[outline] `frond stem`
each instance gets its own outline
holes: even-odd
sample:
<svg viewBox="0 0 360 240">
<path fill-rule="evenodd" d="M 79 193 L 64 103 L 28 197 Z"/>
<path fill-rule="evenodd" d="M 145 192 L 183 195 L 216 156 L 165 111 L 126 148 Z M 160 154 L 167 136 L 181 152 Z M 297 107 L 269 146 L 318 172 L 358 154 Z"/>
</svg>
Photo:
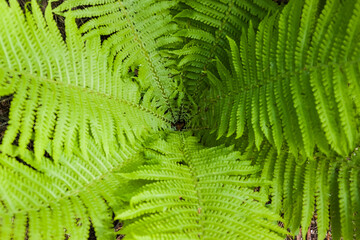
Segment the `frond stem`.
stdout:
<svg viewBox="0 0 360 240">
<path fill-rule="evenodd" d="M 205 227 L 204 227 L 203 203 L 202 205 L 201 198 L 201 193 L 197 190 L 199 189 L 198 185 L 199 179 L 198 179 L 191 163 L 191 157 L 185 139 L 184 133 L 181 133 L 181 141 L 182 149 L 186 164 L 187 163 L 189 167 L 189 168 L 193 181 L 194 186 L 194 190 L 196 193 L 198 200 L 198 207 L 197 211 L 199 216 L 199 224 L 201 227 L 201 234 L 200 232 L 199 237 L 200 239 L 202 234 L 203 235 Z"/>
</svg>

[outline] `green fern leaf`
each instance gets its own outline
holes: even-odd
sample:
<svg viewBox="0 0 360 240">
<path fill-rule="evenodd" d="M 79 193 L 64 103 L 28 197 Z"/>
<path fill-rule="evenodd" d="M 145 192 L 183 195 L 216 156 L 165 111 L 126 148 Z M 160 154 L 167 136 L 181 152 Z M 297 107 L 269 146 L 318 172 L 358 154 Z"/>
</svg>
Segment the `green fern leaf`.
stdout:
<svg viewBox="0 0 360 240">
<path fill-rule="evenodd" d="M 1 185 L 1 198 L 2 204 L 0 222 L 0 238 L 5 239 L 23 239 L 27 236 L 31 239 L 55 239 L 67 235 L 73 238 L 83 239 L 88 236 L 90 225 L 94 227 L 98 239 L 114 239 L 112 228 L 112 211 L 110 207 L 115 205 L 118 200 L 113 193 L 118 190 L 119 179 L 114 177 L 110 173 L 120 168 L 125 160 L 136 156 L 137 152 L 133 149 L 129 148 L 112 152 L 111 157 L 107 157 L 104 151 L 100 151 L 95 142 L 91 141 L 88 146 L 88 155 L 91 156 L 92 162 L 84 158 L 79 150 L 77 155 L 68 156 L 62 153 L 56 166 L 51 158 L 42 157 L 41 162 L 37 161 L 34 153 L 28 150 L 24 153 L 19 152 L 19 147 L 13 147 L 11 152 L 6 155 L 2 153 L 0 157 Z M 51 146 L 47 150 L 51 156 Z M 19 160 L 27 163 L 27 165 L 22 164 Z M 16 180 L 19 184 L 13 184 Z M 1 151 L 5 150 L 2 145 Z"/>
<path fill-rule="evenodd" d="M 302 217 L 301 221 L 302 231 L 302 236 L 306 236 L 306 233 L 310 224 L 314 211 L 315 198 L 314 193 L 315 187 L 314 183 L 316 174 L 316 161 L 310 161 L 306 163 L 305 162 L 306 166 L 304 180 L 304 191 L 303 196 Z"/>
<path fill-rule="evenodd" d="M 33 140 L 35 157 L 40 160 L 44 153 L 49 141 L 54 141 L 54 157 L 56 161 L 63 145 L 66 152 L 71 153 L 74 146 L 78 145 L 85 155 L 87 146 L 87 138 L 91 135 L 108 155 L 111 147 L 117 144 L 119 138 L 124 135 L 130 140 L 141 137 L 141 132 L 153 129 L 159 123 L 164 127 L 169 121 L 158 111 L 156 103 L 153 97 L 148 97 L 152 90 L 142 96 L 149 101 L 141 102 L 140 87 L 133 83 L 115 82 L 116 75 L 109 66 L 98 68 L 105 59 L 100 56 L 92 56 L 92 48 L 99 48 L 100 42 L 96 39 L 84 41 L 77 30 L 74 19 L 70 16 L 66 18 L 68 35 L 66 48 L 64 42 L 58 46 L 50 49 L 46 47 L 51 41 L 52 33 L 45 29 L 45 37 L 41 40 L 42 46 L 36 41 L 37 35 L 42 35 L 40 31 L 42 24 L 41 19 L 37 19 L 40 10 L 34 3 L 33 13 L 28 12 L 29 23 L 27 25 L 24 19 L 20 19 L 28 32 L 22 32 L 21 23 L 13 22 L 13 31 L 2 34 L 1 41 L 13 38 L 18 40 L 15 46 L 28 45 L 27 51 L 21 53 L 15 50 L 12 46 L 7 44 L 3 46 L 4 60 L 0 67 L 4 73 L 2 83 L 9 83 L 1 87 L 5 89 L 12 88 L 14 99 L 11 109 L 9 126 L 3 140 L 3 145 L 10 147 L 19 136 L 19 145 L 24 151 Z M 22 11 L 17 7 L 17 3 L 13 1 L 14 8 L 5 7 L 12 10 L 7 11 L 4 17 L 15 17 Z M 148 127 L 144 127 L 144 115 L 157 115 L 158 123 L 150 121 Z M 25 61 L 25 59 L 37 56 L 37 60 Z M 20 59 L 15 66 L 11 61 L 14 59 Z M 61 68 L 60 64 L 69 65 L 71 68 Z M 89 74 L 92 67 L 98 70 Z M 36 26 L 31 26 L 33 31 L 30 30 L 30 22 Z M 111 86 L 119 91 L 113 92 Z M 137 94 L 128 95 L 129 91 Z M 16 38 L 16 34 L 24 37 Z M 107 75 L 107 80 L 101 78 Z M 123 118 L 126 113 L 128 118 Z M 73 62 L 79 64 L 67 64 Z M 125 119 L 134 118 L 130 121 Z"/>
<path fill-rule="evenodd" d="M 110 66 L 122 78 L 126 77 L 130 68 L 135 67 L 139 67 L 139 71 L 144 72 L 143 78 L 137 78 L 142 88 L 147 88 L 152 84 L 157 86 L 156 90 L 153 94 L 157 95 L 159 101 L 163 101 L 172 115 L 174 114 L 169 97 L 175 89 L 174 81 L 168 76 L 172 73 L 167 68 L 167 61 L 156 51 L 162 48 L 166 48 L 167 41 L 164 39 L 176 31 L 177 27 L 172 21 L 170 13 L 170 9 L 176 5 L 177 1 L 115 1 L 75 1 L 71 0 L 65 2 L 55 9 L 55 12 L 67 16 L 69 15 L 77 19 L 92 18 L 83 24 L 79 29 L 86 39 L 98 38 L 100 36 L 108 36 L 103 44 L 104 50 L 103 55 L 108 59 Z"/>
<path fill-rule="evenodd" d="M 298 152 L 307 157 L 311 157 L 316 146 L 325 153 L 329 154 L 329 147 L 344 157 L 354 148 L 358 138 L 356 115 L 358 111 L 356 100 L 357 93 L 352 91 L 359 85 L 355 82 L 353 88 L 349 88 L 349 84 L 358 78 L 358 72 L 353 69 L 359 62 L 359 56 L 348 52 L 345 58 L 336 57 L 350 48 L 355 49 L 359 48 L 358 43 L 353 37 L 358 33 L 357 27 L 358 5 L 354 2 L 348 2 L 341 4 L 337 1 L 330 1 L 326 3 L 323 9 L 318 10 L 319 5 L 318 1 L 295 1 L 288 4 L 280 14 L 279 18 L 275 15 L 262 21 L 255 37 L 252 28 L 242 34 L 240 44 L 237 48 L 234 40 L 229 40 L 231 51 L 230 57 L 233 61 L 230 65 L 233 70 L 231 75 L 222 73 L 227 66 L 227 62 L 220 59 L 223 63 L 217 64 L 218 82 L 222 82 L 222 87 L 218 87 L 217 92 L 221 97 L 218 102 L 220 111 L 227 108 L 221 106 L 230 101 L 239 104 L 239 108 L 246 108 L 246 114 L 238 114 L 237 118 L 226 116 L 218 119 L 215 126 L 223 126 L 225 122 L 230 126 L 238 125 L 238 129 L 244 129 L 243 125 L 245 121 L 249 132 L 253 131 L 255 135 L 255 143 L 259 148 L 263 136 L 280 150 L 284 138 L 295 156 Z M 228 135 L 224 131 L 225 127 L 220 127 L 218 136 L 226 135 L 231 136 L 233 129 Z M 239 83 L 229 86 L 228 79 L 233 79 Z M 246 102 L 241 100 L 246 93 Z M 320 18 L 316 17 L 320 10 Z M 344 12 L 352 12 L 345 16 Z M 275 42 L 270 43 L 270 37 Z M 332 41 L 336 45 L 329 45 Z M 239 134 L 246 133 L 239 130 Z"/>
<path fill-rule="evenodd" d="M 267 239 L 282 239 L 275 233 L 285 233 L 278 227 L 270 222 L 277 219 L 263 204 L 266 200 L 258 193 L 252 191 L 251 175 L 260 170 L 248 161 L 237 160 L 241 155 L 237 152 L 231 152 L 231 148 L 220 147 L 205 149 L 196 143 L 197 139 L 192 137 L 188 134 L 172 134 L 166 137 L 166 144 L 159 145 L 155 140 L 149 151 L 160 151 L 164 154 L 154 156 L 150 159 L 148 164 L 131 173 L 123 174 L 124 177 L 129 178 L 135 181 L 139 179 L 154 180 L 156 182 L 150 182 L 143 187 L 139 193 L 130 199 L 130 208 L 118 214 L 116 218 L 124 220 L 131 219 L 136 220 L 125 227 L 123 231 L 129 239 L 147 238 L 154 239 L 168 239 L 173 237 L 182 239 L 207 238 L 223 238 L 227 237 L 255 239 L 266 236 Z M 249 225 L 244 223 L 249 221 Z"/>
</svg>

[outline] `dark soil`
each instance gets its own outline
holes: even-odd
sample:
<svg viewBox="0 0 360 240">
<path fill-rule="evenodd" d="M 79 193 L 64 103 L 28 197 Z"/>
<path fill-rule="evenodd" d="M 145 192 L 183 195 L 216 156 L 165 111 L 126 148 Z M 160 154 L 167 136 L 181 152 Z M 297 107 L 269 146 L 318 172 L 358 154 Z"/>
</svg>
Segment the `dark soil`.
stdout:
<svg viewBox="0 0 360 240">
<path fill-rule="evenodd" d="M 288 0 L 272 0 L 275 2 L 279 4 L 279 5 L 282 4 L 286 4 L 290 1 Z"/>
<path fill-rule="evenodd" d="M 8 123 L 9 119 L 9 115 L 10 105 L 12 99 L 12 95 L 8 96 L 4 96 L 0 98 L 0 143 L 4 135 L 4 133 L 7 128 Z"/>
</svg>

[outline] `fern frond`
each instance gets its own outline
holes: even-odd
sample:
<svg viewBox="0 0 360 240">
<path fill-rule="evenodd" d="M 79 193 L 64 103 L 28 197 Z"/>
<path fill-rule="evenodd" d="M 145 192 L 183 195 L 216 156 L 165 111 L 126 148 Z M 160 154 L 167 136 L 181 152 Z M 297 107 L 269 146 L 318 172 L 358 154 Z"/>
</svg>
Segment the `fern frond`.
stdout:
<svg viewBox="0 0 360 240">
<path fill-rule="evenodd" d="M 330 213 L 330 222 L 332 233 L 332 237 L 340 239 L 341 235 L 341 228 L 339 202 L 339 189 L 337 180 L 338 178 L 339 173 L 338 173 L 340 165 L 339 162 L 332 162 L 329 166 L 329 183 L 329 187 L 331 190 L 329 197 L 330 206 L 332 206 L 329 211 Z"/>
<path fill-rule="evenodd" d="M 302 236 L 306 236 L 307 228 L 309 225 L 310 227 L 311 220 L 314 214 L 314 210 L 315 198 L 314 194 L 315 190 L 315 184 L 314 184 L 316 177 L 316 162 L 314 161 L 309 161 L 305 163 L 305 167 L 304 186 L 302 212 L 301 222 L 301 226 L 303 226 L 302 231 Z"/>
<path fill-rule="evenodd" d="M 81 1 L 67 0 L 54 10 L 56 13 L 78 19 L 90 19 L 80 26 L 79 32 L 84 35 L 84 39 L 96 39 L 102 36 L 108 38 L 102 42 L 104 50 L 102 53 L 107 63 L 108 61 L 112 70 L 121 78 L 125 78 L 129 76 L 129 69 L 138 69 L 139 75 L 136 80 L 140 83 L 141 87 L 146 89 L 151 85 L 156 86 L 154 94 L 156 94 L 159 101 L 164 102 L 170 112 L 174 110 L 169 98 L 176 88 L 175 82 L 170 78 L 171 72 L 167 67 L 169 61 L 158 51 L 163 48 L 167 48 L 167 45 L 181 41 L 181 39 L 171 36 L 177 29 L 177 25 L 173 23 L 170 13 L 170 9 L 176 5 L 178 1 L 119 1 L 115 0 L 111 1 Z"/>
<path fill-rule="evenodd" d="M 353 239 L 353 233 L 351 206 L 351 201 L 348 181 L 349 177 L 349 173 L 348 166 L 344 165 L 339 169 L 339 176 L 338 180 L 339 184 L 339 202 L 340 206 L 341 228 L 341 234 L 344 239 Z"/>
<path fill-rule="evenodd" d="M 125 222 L 125 227 L 123 231 L 129 239 L 145 238 L 156 239 L 167 239 L 171 237 L 184 239 L 205 238 L 239 238 L 256 239 L 264 237 L 268 239 L 280 239 L 279 233 L 286 232 L 271 222 L 279 219 L 264 206 L 266 199 L 263 194 L 253 191 L 252 175 L 260 170 L 248 160 L 239 160 L 241 153 L 232 151 L 232 147 L 224 147 L 204 148 L 197 143 L 197 139 L 189 134 L 170 134 L 165 138 L 167 142 L 160 140 L 161 145 L 156 141 L 149 146 L 150 155 L 145 152 L 149 159 L 147 164 L 133 172 L 122 175 L 134 181 L 139 181 L 139 179 L 150 180 L 135 196 L 130 199 L 130 209 L 118 213 L 116 218 L 123 220 L 135 220 Z M 162 152 L 153 156 L 152 151 Z"/>
<path fill-rule="evenodd" d="M 48 47 L 52 42 L 52 37 L 57 38 L 49 29 L 50 25 L 46 26 L 36 3 L 31 4 L 33 12 L 28 12 L 25 20 L 21 15 L 21 10 L 15 1 L 11 2 L 11 7 L 2 1 L 0 6 L 9 10 L 4 12 L 4 18 L 15 19 L 19 16 L 19 20 L 11 22 L 12 26 L 8 28 L 1 28 L 0 41 L 4 43 L 1 47 L 0 66 L 2 92 L 15 95 L 11 106 L 9 126 L 2 142 L 5 152 L 13 144 L 18 144 L 21 150 L 25 151 L 28 145 L 33 142 L 36 159 L 41 159 L 49 142 L 53 141 L 55 161 L 62 149 L 71 154 L 74 147 L 78 146 L 86 156 L 87 140 L 91 136 L 108 155 L 111 148 L 126 140 L 133 143 L 145 133 L 169 125 L 170 119 L 163 113 L 165 109 L 160 108 L 151 88 L 142 94 L 140 86 L 125 79 L 121 81 L 107 64 L 102 55 L 91 53 L 94 48 L 101 53 L 100 40 L 94 39 L 83 41 L 72 18 L 66 20 L 68 33 L 67 46 L 61 41 L 59 46 Z M 16 50 L 23 45 L 28 46 L 22 53 Z M 26 61 L 26 58 L 35 57 L 37 59 Z M 18 39 L 9 43 L 8 39 Z"/>
<path fill-rule="evenodd" d="M 244 129 L 250 134 L 254 134 L 255 143 L 259 147 L 264 137 L 270 142 L 274 144 L 279 152 L 284 139 L 293 154 L 300 153 L 305 156 L 312 157 L 315 146 L 328 155 L 332 149 L 342 156 L 349 154 L 359 140 L 358 103 L 358 85 L 359 71 L 355 70 L 359 67 L 360 56 L 359 51 L 359 30 L 358 19 L 360 2 L 356 1 L 327 1 L 322 9 L 318 9 L 320 5 L 318 1 L 295 1 L 290 3 L 284 8 L 279 17 L 275 15 L 267 18 L 261 23 L 255 37 L 252 28 L 244 32 L 238 48 L 234 40 L 229 40 L 231 51 L 231 75 L 223 73 L 227 65 L 226 61 L 217 64 L 217 74 L 208 75 L 213 79 L 217 77 L 217 85 L 210 85 L 217 91 L 209 91 L 210 95 L 217 103 L 213 111 L 208 111 L 200 117 L 213 120 L 207 124 L 212 128 L 218 128 L 218 137 L 235 134 L 233 129 L 237 126 L 236 136 L 239 137 L 245 134 Z M 230 104 L 238 110 L 238 115 L 228 114 L 219 118 L 219 111 L 230 112 L 226 106 Z M 205 108 L 212 108 L 208 104 L 204 104 Z"/>
<path fill-rule="evenodd" d="M 269 11 L 274 11 L 277 9 L 276 4 L 265 1 L 250 1 L 246 2 L 232 1 L 227 1 L 223 2 L 217 1 L 212 1 L 200 2 L 196 0 L 192 0 L 190 1 L 183 1 L 186 6 L 180 13 L 176 15 L 180 22 L 192 20 L 189 27 L 178 34 L 190 40 L 187 46 L 179 52 L 179 56 L 188 56 L 188 54 L 195 54 L 196 58 L 201 58 L 201 56 L 205 56 L 204 61 L 201 65 L 200 70 L 210 64 L 212 59 L 216 56 L 226 56 L 224 50 L 227 49 L 225 36 L 227 35 L 233 38 L 238 38 L 242 32 L 237 29 L 247 26 L 249 22 L 259 23 L 261 19 L 263 19 Z M 196 45 L 209 50 L 199 52 L 191 51 L 187 52 L 191 47 Z M 207 42 L 203 37 L 203 34 L 211 36 Z M 191 94 L 194 89 L 188 89 Z M 183 63 L 185 66 L 191 62 Z M 210 51 L 210 56 L 206 54 Z M 197 70 L 195 74 L 200 73 Z M 185 74 L 187 72 L 185 67 Z"/>
<path fill-rule="evenodd" d="M 0 180 L 1 184 L 0 197 L 2 204 L 0 211 L 0 239 L 58 239 L 68 237 L 76 239 L 84 239 L 88 237 L 90 225 L 94 228 L 98 239 L 111 239 L 115 237 L 112 220 L 112 210 L 118 203 L 119 199 L 115 194 L 123 181 L 112 174 L 122 167 L 125 161 L 133 161 L 132 165 L 142 162 L 137 148 L 124 147 L 123 149 L 112 150 L 109 157 L 104 151 L 100 150 L 94 141 L 90 141 L 87 150 L 91 160 L 85 159 L 79 150 L 74 156 L 62 152 L 56 165 L 51 157 L 52 155 L 51 146 L 47 149 L 48 157 L 42 157 L 40 163 L 36 158 L 34 153 L 29 150 L 25 151 L 15 146 L 10 151 L 7 149 L 8 154 L 0 153 Z M 3 144 L 0 152 L 5 152 Z"/>
<path fill-rule="evenodd" d="M 359 197 L 358 175 L 351 175 L 359 172 L 359 163 L 358 150 L 355 151 L 350 158 L 344 159 L 332 159 L 320 154 L 316 155 L 312 160 L 305 161 L 301 163 L 295 160 L 292 154 L 283 154 L 277 155 L 273 146 L 270 150 L 267 144 L 262 146 L 257 158 L 262 167 L 262 177 L 272 182 L 270 188 L 266 187 L 261 190 L 267 194 L 271 195 L 271 208 L 277 213 L 283 213 L 285 227 L 290 229 L 292 233 L 297 233 L 301 225 L 302 230 L 302 235 L 305 236 L 315 211 L 317 217 L 318 237 L 324 238 L 331 225 L 331 232 L 333 237 L 347 239 L 357 239 L 359 219 L 358 216 Z M 268 153 L 272 157 L 264 157 L 263 152 Z"/>
<path fill-rule="evenodd" d="M 71 153 L 73 148 L 78 146 L 85 155 L 86 152 L 88 137 L 93 137 L 97 144 L 101 147 L 108 153 L 112 147 L 117 145 L 127 139 L 134 144 L 143 134 L 154 130 L 158 127 L 162 127 L 166 128 L 168 121 L 155 109 L 153 104 L 147 107 L 143 106 L 150 103 L 133 103 L 119 99 L 113 99 L 105 95 L 82 89 L 77 87 L 69 88 L 68 85 L 45 79 L 38 79 L 21 77 L 9 73 L 6 79 L 10 79 L 15 82 L 19 89 L 15 89 L 14 99 L 11 108 L 9 125 L 3 140 L 2 144 L 8 148 L 18 140 L 19 147 L 24 150 L 33 140 L 36 158 L 40 160 L 41 156 L 44 155 L 46 147 L 50 141 L 54 141 L 54 154 L 56 159 L 60 151 L 64 148 L 66 152 Z M 134 91 L 139 91 L 135 86 Z"/>
<path fill-rule="evenodd" d="M 273 2 L 269 1 L 235 1 L 231 0 L 227 1 L 215 1 L 217 0 L 205 1 L 192 0 L 188 1 L 181 1 L 182 5 L 178 6 L 178 13 L 174 16 L 181 30 L 175 34 L 183 39 L 184 43 L 182 47 L 172 52 L 180 58 L 178 66 L 181 73 L 179 76 L 184 82 L 185 87 L 189 97 L 185 98 L 184 104 L 190 105 L 185 107 L 184 113 L 188 109 L 194 108 L 198 111 L 197 106 L 202 99 L 207 97 L 204 91 L 207 87 L 209 83 L 206 77 L 207 70 L 214 69 L 213 61 L 217 58 L 228 63 L 227 53 L 226 52 L 229 48 L 227 43 L 226 36 L 229 36 L 234 39 L 239 39 L 243 27 L 248 27 L 250 20 L 256 26 L 267 14 L 275 12 L 279 7 Z M 195 105 L 190 99 L 195 99 Z"/>
</svg>

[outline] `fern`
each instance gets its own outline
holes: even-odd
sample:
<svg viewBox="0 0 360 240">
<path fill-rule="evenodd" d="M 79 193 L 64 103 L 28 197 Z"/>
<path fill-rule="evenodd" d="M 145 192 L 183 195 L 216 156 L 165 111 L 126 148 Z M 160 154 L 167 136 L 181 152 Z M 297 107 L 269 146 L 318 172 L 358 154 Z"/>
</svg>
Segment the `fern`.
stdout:
<svg viewBox="0 0 360 240">
<path fill-rule="evenodd" d="M 288 155 L 286 160 L 286 155 L 282 154 L 278 155 L 269 153 L 265 160 L 263 169 L 268 169 L 270 164 L 275 165 L 275 171 L 273 171 L 267 176 L 262 174 L 261 178 L 273 182 L 271 188 L 267 188 L 263 191 L 270 191 L 272 208 L 275 212 L 284 214 L 284 224 L 294 232 L 298 229 L 299 223 L 301 223 L 303 234 L 305 236 L 314 212 L 317 212 L 317 222 L 319 238 L 324 239 L 329 226 L 330 218 L 333 222 L 332 229 L 333 236 L 342 236 L 346 239 L 357 239 L 355 233 L 358 227 L 357 211 L 358 200 L 353 196 L 358 196 L 359 192 L 359 188 L 358 183 L 349 176 L 352 172 L 357 172 L 359 167 L 358 153 L 356 150 L 351 158 L 343 159 L 332 159 L 318 153 L 314 159 L 300 163 L 295 162 L 293 156 Z M 265 145 L 261 151 L 269 152 Z M 282 166 L 285 160 L 287 163 L 286 167 Z"/>
<path fill-rule="evenodd" d="M 141 86 L 146 89 L 151 86 L 157 86 L 153 94 L 158 96 L 158 100 L 169 109 L 174 119 L 173 107 L 170 101 L 170 96 L 175 89 L 174 81 L 169 76 L 172 72 L 167 68 L 168 62 L 157 50 L 163 48 L 170 44 L 174 44 L 182 39 L 171 36 L 176 30 L 177 26 L 172 21 L 169 8 L 177 4 L 177 1 L 115 1 L 67 1 L 54 10 L 55 12 L 65 15 L 69 14 L 75 18 L 92 18 L 80 27 L 79 32 L 83 34 L 85 39 L 99 38 L 99 36 L 106 36 L 107 38 L 103 43 L 104 53 L 109 63 L 109 67 L 113 69 L 117 77 L 122 78 L 127 77 L 129 68 L 139 68 L 139 76 L 138 80 Z M 83 9 L 79 7 L 84 5 L 90 5 Z M 146 12 L 142 10 L 146 8 Z M 70 10 L 76 8 L 76 10 Z"/>
<path fill-rule="evenodd" d="M 11 153 L 1 155 L 1 194 L 2 198 L 0 235 L 2 239 L 23 239 L 27 237 L 31 239 L 46 239 L 70 237 L 76 239 L 86 239 L 91 224 L 93 226 L 99 239 L 113 239 L 115 236 L 112 230 L 112 210 L 120 199 L 114 194 L 118 189 L 122 181 L 114 176 L 113 172 L 122 167 L 123 163 L 126 159 L 138 159 L 137 151 L 128 147 L 121 150 L 112 151 L 111 156 L 107 157 L 104 151 L 100 151 L 96 143 L 92 140 L 88 146 L 87 150 L 92 162 L 85 159 L 80 152 L 73 155 L 61 153 L 56 166 L 50 157 L 42 157 L 41 162 L 37 161 L 32 151 L 28 150 L 22 155 L 17 146 L 12 147 Z M 27 164 L 25 165 L 18 161 L 19 157 Z M 50 146 L 48 154 L 52 155 Z M 2 146 L 1 151 L 5 150 Z"/>
<path fill-rule="evenodd" d="M 192 1 L 183 1 L 186 7 L 179 12 L 175 17 L 181 25 L 186 24 L 186 28 L 176 34 L 188 40 L 184 48 L 176 52 L 181 58 L 179 64 L 185 79 L 189 79 L 186 83 L 189 94 L 193 94 L 202 89 L 199 85 L 203 83 L 204 79 L 200 74 L 209 67 L 211 62 L 215 56 L 227 58 L 225 51 L 228 47 L 226 43 L 226 35 L 235 38 L 239 38 L 240 32 L 237 30 L 247 26 L 250 20 L 257 23 L 266 16 L 269 11 L 276 11 L 277 5 L 270 1 L 205 1 L 190 0 Z"/>
<path fill-rule="evenodd" d="M 360 0 L 292 1 L 284 7 L 266 0 L 230 1 L 81 0 L 49 1 L 44 10 L 33 0 L 22 6 L 15 0 L 0 0 L 0 96 L 11 96 L 9 120 L 0 145 L 0 239 L 86 239 L 92 231 L 98 239 L 115 239 L 117 234 L 122 234 L 129 239 L 284 239 L 286 234 L 305 234 L 312 218 L 316 213 L 319 238 L 324 239 L 330 227 L 333 239 L 359 239 L 360 229 L 359 143 L 360 16 Z M 113 229 L 114 220 L 121 221 L 125 226 L 117 233 Z"/>
<path fill-rule="evenodd" d="M 359 48 L 359 42 L 353 35 L 359 30 L 358 23 L 359 5 L 354 1 L 342 4 L 337 1 L 328 1 L 320 13 L 319 19 L 315 17 L 318 6 L 317 1 L 294 1 L 286 6 L 279 16 L 275 15 L 264 20 L 260 25 L 256 35 L 252 28 L 245 30 L 239 45 L 229 38 L 233 71 L 229 72 L 225 63 L 218 61 L 217 66 L 218 77 L 215 73 L 209 73 L 209 79 L 214 90 L 210 92 L 212 98 L 221 97 L 217 104 L 224 107 L 217 108 L 224 113 L 220 119 L 210 120 L 209 125 L 218 127 L 218 138 L 226 134 L 228 136 L 235 134 L 237 138 L 243 135 L 246 127 L 248 134 L 253 134 L 258 148 L 265 138 L 276 146 L 279 152 L 284 142 L 289 146 L 291 152 L 296 155 L 299 153 L 304 156 L 311 157 L 316 146 L 324 153 L 330 153 L 330 148 L 344 157 L 353 150 L 358 138 L 358 126 L 356 121 L 358 109 L 357 103 L 358 95 L 356 78 L 358 78 L 359 52 L 350 50 Z M 213 119 L 210 110 L 207 118 Z"/>
<path fill-rule="evenodd" d="M 174 238 L 178 239 L 217 238 L 239 238 L 256 239 L 261 238 L 278 239 L 277 233 L 286 232 L 271 222 L 280 219 L 263 205 L 267 200 L 266 195 L 255 192 L 251 189 L 261 183 L 256 179 L 252 179 L 251 174 L 261 170 L 256 166 L 252 166 L 251 161 L 239 160 L 241 156 L 239 152 L 234 152 L 232 147 L 224 147 L 204 148 L 197 143 L 197 139 L 188 134 L 176 134 L 167 135 L 166 139 L 162 139 L 152 142 L 145 154 L 148 164 L 133 172 L 121 175 L 134 181 L 141 178 L 151 182 L 144 185 L 141 190 L 130 199 L 130 208 L 117 215 L 118 219 L 135 219 L 136 221 L 126 226 L 123 231 L 131 239 L 150 237 L 156 239 L 163 239 Z M 260 218 L 253 218 L 254 214 Z"/>
<path fill-rule="evenodd" d="M 52 33 L 46 28 L 41 28 L 41 24 L 45 24 L 39 9 L 35 7 L 32 10 L 33 14 L 28 13 L 29 24 L 25 24 L 25 19 L 21 18 L 21 10 L 18 6 L 11 11 L 6 11 L 4 18 L 15 18 L 19 15 L 19 23 L 14 22 L 10 32 L 3 29 L 2 34 L 5 46 L 4 55 L 8 57 L 3 59 L 1 72 L 4 80 L 1 87 L 2 91 L 7 94 L 15 94 L 11 109 L 9 126 L 3 140 L 5 148 L 13 143 L 18 136 L 20 148 L 25 149 L 31 140 L 33 130 L 35 135 L 34 142 L 35 154 L 38 160 L 44 154 L 44 150 L 50 140 L 54 141 L 56 147 L 53 151 L 60 151 L 62 145 L 69 153 L 74 145 L 78 144 L 83 152 L 86 152 L 87 139 L 91 136 L 108 153 L 111 146 L 121 142 L 121 138 L 126 138 L 134 142 L 136 137 L 140 137 L 141 132 L 165 125 L 170 120 L 158 109 L 151 89 L 144 93 L 139 92 L 139 86 L 134 83 L 123 84 L 123 82 L 116 82 L 117 75 L 108 66 L 100 63 L 107 61 L 100 54 L 92 53 L 91 49 L 96 48 L 99 53 L 101 52 L 100 39 L 80 42 L 80 33 L 76 32 L 74 19 L 70 17 L 66 20 L 68 26 L 73 30 L 72 35 L 67 38 L 67 47 L 56 32 Z M 144 114 L 156 115 L 158 120 L 157 124 L 151 120 L 144 126 Z M 53 38 L 59 41 L 59 45 L 49 49 L 47 44 Z M 15 47 L 28 45 L 27 52 L 17 52 Z M 33 56 L 38 56 L 38 61 L 25 61 Z M 18 39 L 14 42 L 6 42 L 7 39 Z M 43 44 L 31 48 L 38 41 Z M 55 24 L 52 19 L 47 19 L 51 24 Z M 124 118 L 125 114 L 130 114 L 129 118 Z M 62 65 L 69 65 L 69 68 L 63 68 Z M 44 39 L 38 39 L 43 33 Z M 22 21 L 24 26 L 18 27 Z M 10 61 L 18 58 L 17 62 Z M 89 71 L 93 68 L 98 71 Z M 70 63 L 76 59 L 75 64 Z M 23 69 L 29 69 L 26 73 Z"/>
<path fill-rule="evenodd" d="M 269 147 L 269 144 L 263 144 L 259 152 L 250 149 L 256 161 L 262 164 L 261 180 L 273 182 L 270 187 L 266 187 L 260 190 L 271 196 L 271 207 L 275 213 L 281 213 L 284 217 L 284 226 L 290 228 L 292 232 L 296 232 L 301 224 L 304 237 L 314 213 L 317 213 L 317 223 L 319 238 L 324 239 L 329 227 L 330 217 L 333 222 L 332 229 L 333 236 L 346 236 L 345 239 L 356 239 L 356 233 L 358 226 L 357 212 L 359 188 L 357 181 L 350 177 L 351 173 L 357 172 L 359 167 L 358 150 L 353 153 L 351 157 L 344 159 L 339 158 L 335 159 L 331 158 L 319 153 L 314 156 L 314 159 L 303 162 L 296 162 L 294 157 L 290 154 L 282 153 L 277 156 L 275 147 Z"/>
<path fill-rule="evenodd" d="M 183 1 L 183 5 L 175 16 L 176 21 L 182 28 L 175 34 L 184 39 L 184 44 L 177 50 L 172 51 L 179 59 L 175 67 L 179 69 L 180 74 L 178 76 L 185 86 L 186 92 L 180 111 L 180 117 L 190 121 L 198 111 L 198 104 L 207 95 L 199 94 L 204 92 L 208 85 L 206 71 L 214 68 L 212 63 L 216 57 L 220 58 L 224 61 L 228 61 L 226 51 L 228 47 L 226 36 L 234 38 L 240 38 L 241 32 L 237 30 L 243 27 L 247 27 L 250 21 L 257 23 L 266 16 L 267 12 L 275 12 L 278 8 L 276 4 L 270 1 L 204 1 L 193 0 L 189 1 Z"/>
</svg>

